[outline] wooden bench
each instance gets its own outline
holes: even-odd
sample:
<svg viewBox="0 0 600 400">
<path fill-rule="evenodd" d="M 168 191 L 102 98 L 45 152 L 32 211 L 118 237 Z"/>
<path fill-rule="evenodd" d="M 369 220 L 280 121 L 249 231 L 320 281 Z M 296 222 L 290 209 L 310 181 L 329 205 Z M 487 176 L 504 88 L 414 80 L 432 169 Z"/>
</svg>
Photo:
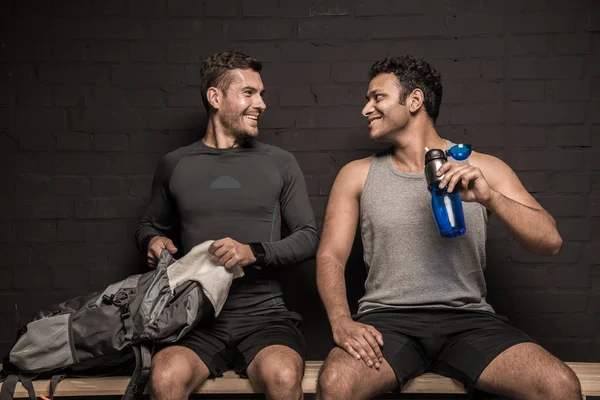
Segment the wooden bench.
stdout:
<svg viewBox="0 0 600 400">
<path fill-rule="evenodd" d="M 58 385 L 55 396 L 87 396 L 122 395 L 129 381 L 129 377 L 123 376 L 115 377 L 66 379 Z M 432 373 L 426 373 L 412 380 L 403 387 L 401 393 L 462 394 L 466 393 L 463 386 L 455 380 Z M 240 378 L 232 371 L 227 371 L 222 378 L 208 379 L 201 387 L 196 390 L 195 394 L 244 394 L 257 393 L 251 386 L 248 380 Z M 600 363 L 569 362 L 568 364 L 575 372 L 579 378 L 584 396 L 600 396 Z M 307 361 L 305 373 L 302 384 L 304 393 L 315 393 L 316 389 L 317 374 L 322 364 L 322 361 Z M 48 395 L 49 380 L 39 380 L 32 382 L 37 394 Z M 19 384 L 15 393 L 15 398 L 28 398 L 27 391 Z"/>
</svg>

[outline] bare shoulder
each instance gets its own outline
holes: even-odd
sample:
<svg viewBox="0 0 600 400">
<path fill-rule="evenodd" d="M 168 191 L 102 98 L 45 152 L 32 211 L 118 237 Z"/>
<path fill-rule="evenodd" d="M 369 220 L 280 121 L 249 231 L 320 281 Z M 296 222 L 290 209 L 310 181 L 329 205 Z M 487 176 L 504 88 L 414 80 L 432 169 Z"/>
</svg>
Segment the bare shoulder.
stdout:
<svg viewBox="0 0 600 400">
<path fill-rule="evenodd" d="M 353 194 L 360 195 L 364 186 L 369 170 L 372 158 L 372 156 L 352 161 L 345 165 L 340 171 L 337 176 L 333 188 L 347 190 Z"/>
<path fill-rule="evenodd" d="M 497 187 L 509 180 L 518 179 L 513 171 L 505 162 L 498 158 L 487 154 L 477 152 L 473 152 L 469 158 L 469 163 L 475 167 L 479 168 L 482 171 L 483 175 L 492 187 Z"/>
</svg>

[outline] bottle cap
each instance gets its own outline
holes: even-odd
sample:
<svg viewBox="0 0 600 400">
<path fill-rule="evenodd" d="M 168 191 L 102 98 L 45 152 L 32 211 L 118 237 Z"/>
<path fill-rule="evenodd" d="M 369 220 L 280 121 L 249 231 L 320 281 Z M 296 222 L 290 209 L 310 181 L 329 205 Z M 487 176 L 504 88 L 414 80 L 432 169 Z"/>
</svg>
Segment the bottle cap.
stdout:
<svg viewBox="0 0 600 400">
<path fill-rule="evenodd" d="M 439 149 L 430 149 L 425 155 L 425 164 L 426 164 L 435 159 L 443 159 L 445 162 L 447 159 L 445 152 Z"/>
</svg>

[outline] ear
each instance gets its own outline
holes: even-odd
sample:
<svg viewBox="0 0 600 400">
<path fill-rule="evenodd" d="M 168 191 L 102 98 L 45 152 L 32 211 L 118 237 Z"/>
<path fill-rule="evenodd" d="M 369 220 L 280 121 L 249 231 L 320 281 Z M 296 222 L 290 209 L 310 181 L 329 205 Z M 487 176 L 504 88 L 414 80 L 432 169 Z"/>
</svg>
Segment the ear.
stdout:
<svg viewBox="0 0 600 400">
<path fill-rule="evenodd" d="M 417 88 L 416 88 L 409 94 L 407 100 L 407 104 L 411 113 L 415 113 L 423 106 L 424 100 L 424 95 L 421 89 Z"/>
<path fill-rule="evenodd" d="M 211 106 L 213 109 L 218 110 L 220 105 L 221 95 L 220 91 L 218 88 L 214 87 L 210 87 L 207 91 L 207 98 L 208 102 Z"/>
</svg>

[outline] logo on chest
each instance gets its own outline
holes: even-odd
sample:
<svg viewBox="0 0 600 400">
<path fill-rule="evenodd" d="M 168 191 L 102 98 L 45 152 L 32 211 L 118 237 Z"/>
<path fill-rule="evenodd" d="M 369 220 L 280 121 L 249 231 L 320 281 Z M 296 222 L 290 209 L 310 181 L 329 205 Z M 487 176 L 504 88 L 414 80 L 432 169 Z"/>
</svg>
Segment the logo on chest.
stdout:
<svg viewBox="0 0 600 400">
<path fill-rule="evenodd" d="M 230 176 L 224 175 L 217 178 L 213 180 L 208 189 L 238 189 L 242 188 L 241 182 L 240 184 L 237 180 Z"/>
</svg>

